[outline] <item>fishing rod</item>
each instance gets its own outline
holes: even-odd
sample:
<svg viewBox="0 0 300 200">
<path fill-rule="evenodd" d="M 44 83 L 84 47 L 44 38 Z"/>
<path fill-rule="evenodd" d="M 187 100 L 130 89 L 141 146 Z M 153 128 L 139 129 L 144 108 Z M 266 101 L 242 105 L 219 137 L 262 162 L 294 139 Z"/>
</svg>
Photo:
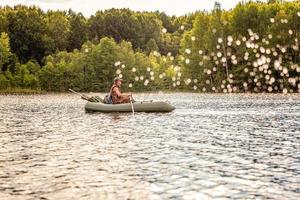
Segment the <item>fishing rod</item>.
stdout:
<svg viewBox="0 0 300 200">
<path fill-rule="evenodd" d="M 69 89 L 69 91 L 77 95 L 81 96 L 81 98 L 85 100 L 90 101 L 91 97 L 88 96 L 84 94 L 81 94 L 71 89 Z"/>
</svg>

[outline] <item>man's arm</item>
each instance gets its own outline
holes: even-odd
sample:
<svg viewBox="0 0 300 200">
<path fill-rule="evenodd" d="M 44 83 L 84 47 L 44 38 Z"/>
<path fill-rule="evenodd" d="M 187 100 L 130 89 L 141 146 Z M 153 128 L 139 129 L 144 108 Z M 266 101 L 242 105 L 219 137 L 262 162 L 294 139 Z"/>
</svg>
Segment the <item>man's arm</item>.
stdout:
<svg viewBox="0 0 300 200">
<path fill-rule="evenodd" d="M 119 98 L 120 97 L 122 96 L 122 95 L 119 89 L 120 88 L 115 87 L 113 90 Z"/>
<path fill-rule="evenodd" d="M 119 89 L 120 88 L 115 87 L 113 90 L 116 94 L 118 97 L 124 97 L 128 98 L 128 97 L 132 96 L 132 93 L 126 93 L 122 94 Z"/>
</svg>

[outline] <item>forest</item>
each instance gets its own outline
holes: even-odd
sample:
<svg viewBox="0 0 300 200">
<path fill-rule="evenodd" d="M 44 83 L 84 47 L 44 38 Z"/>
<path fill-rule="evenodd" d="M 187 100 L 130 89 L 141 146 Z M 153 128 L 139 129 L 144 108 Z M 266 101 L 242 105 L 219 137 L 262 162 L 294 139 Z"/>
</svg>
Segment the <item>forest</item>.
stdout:
<svg viewBox="0 0 300 200">
<path fill-rule="evenodd" d="M 56 92 L 63 92 L 71 88 L 80 91 L 104 92 L 108 91 L 114 77 L 118 76 L 124 79 L 123 91 L 185 91 L 231 93 L 235 92 L 274 93 L 289 93 L 300 92 L 300 54 L 299 50 L 300 30 L 300 1 L 282 1 L 270 0 L 266 2 L 241 2 L 234 8 L 230 10 L 223 10 L 221 4 L 216 2 L 213 11 L 199 11 L 181 16 L 169 16 L 162 12 L 138 12 L 127 9 L 113 9 L 97 12 L 88 18 L 71 10 L 65 11 L 42 10 L 38 7 L 20 5 L 13 7 L 0 7 L 0 90 L 5 92 L 21 90 Z"/>
</svg>

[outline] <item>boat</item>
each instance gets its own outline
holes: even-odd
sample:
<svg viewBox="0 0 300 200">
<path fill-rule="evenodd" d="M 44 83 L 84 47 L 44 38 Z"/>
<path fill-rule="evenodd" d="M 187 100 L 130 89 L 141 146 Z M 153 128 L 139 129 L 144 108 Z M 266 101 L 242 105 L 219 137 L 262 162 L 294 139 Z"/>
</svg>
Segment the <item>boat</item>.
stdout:
<svg viewBox="0 0 300 200">
<path fill-rule="evenodd" d="M 132 110 L 131 103 L 117 104 L 105 104 L 101 102 L 90 102 L 88 101 L 85 105 L 85 110 L 91 112 L 132 112 Z M 132 105 L 135 113 L 136 112 L 169 112 L 174 111 L 175 107 L 165 102 L 157 102 L 149 101 L 145 102 L 141 101 L 143 102 L 134 102 Z"/>
</svg>

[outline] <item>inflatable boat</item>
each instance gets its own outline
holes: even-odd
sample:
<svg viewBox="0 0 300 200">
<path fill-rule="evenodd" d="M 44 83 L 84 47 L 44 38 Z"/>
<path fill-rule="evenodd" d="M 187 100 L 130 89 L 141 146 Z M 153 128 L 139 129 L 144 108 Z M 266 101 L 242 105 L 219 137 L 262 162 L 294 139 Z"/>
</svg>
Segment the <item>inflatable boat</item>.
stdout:
<svg viewBox="0 0 300 200">
<path fill-rule="evenodd" d="M 95 112 L 107 112 L 105 113 L 112 112 L 132 112 L 132 108 L 130 103 L 120 104 L 106 104 L 99 102 L 87 102 L 85 105 L 85 109 L 86 111 Z M 174 110 L 176 108 L 171 105 L 165 102 L 134 102 L 132 106 L 133 106 L 134 112 L 170 112 Z"/>
</svg>

